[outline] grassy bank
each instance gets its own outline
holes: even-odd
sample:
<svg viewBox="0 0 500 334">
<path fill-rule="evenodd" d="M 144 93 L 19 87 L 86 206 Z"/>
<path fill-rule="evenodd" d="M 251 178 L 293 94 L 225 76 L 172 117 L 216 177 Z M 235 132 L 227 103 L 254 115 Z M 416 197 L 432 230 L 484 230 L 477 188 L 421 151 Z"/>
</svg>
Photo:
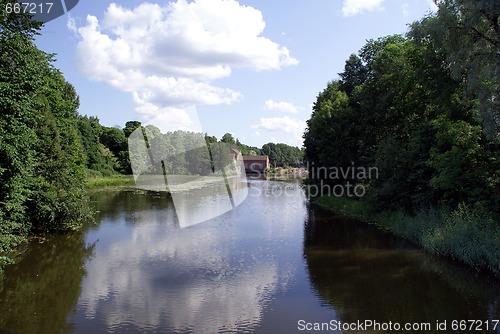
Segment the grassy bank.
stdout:
<svg viewBox="0 0 500 334">
<path fill-rule="evenodd" d="M 430 253 L 449 258 L 463 263 L 478 271 L 488 271 L 500 278 L 500 223 L 479 207 L 470 207 L 463 205 L 451 212 L 444 209 L 432 209 L 422 210 L 412 216 L 402 211 L 396 211 L 376 213 L 368 204 L 355 199 L 334 197 L 320 197 L 313 200 L 313 202 L 323 207 L 353 218 L 368 222 L 374 223 L 381 227 L 413 242 Z"/>
<path fill-rule="evenodd" d="M 87 189 L 93 189 L 105 187 L 116 186 L 132 186 L 135 184 L 133 176 L 117 175 L 110 176 L 88 176 L 85 181 L 85 185 Z"/>
<path fill-rule="evenodd" d="M 38 235 L 36 233 L 45 233 L 48 231 L 42 232 L 37 232 L 38 230 L 33 229 L 25 235 L 2 233 L 0 225 L 0 279 L 3 274 L 3 268 L 7 265 L 15 263 L 16 258 L 21 257 L 27 244 L 28 239 Z M 103 176 L 101 173 L 89 171 L 85 180 L 85 186 L 88 190 L 114 186 L 134 186 L 135 184 L 133 176 L 128 176 L 116 174 L 115 175 Z M 68 231 L 73 229 L 66 227 L 63 231 Z M 84 215 L 79 217 L 84 218 Z M 79 223 L 74 225 L 79 226 Z"/>
</svg>

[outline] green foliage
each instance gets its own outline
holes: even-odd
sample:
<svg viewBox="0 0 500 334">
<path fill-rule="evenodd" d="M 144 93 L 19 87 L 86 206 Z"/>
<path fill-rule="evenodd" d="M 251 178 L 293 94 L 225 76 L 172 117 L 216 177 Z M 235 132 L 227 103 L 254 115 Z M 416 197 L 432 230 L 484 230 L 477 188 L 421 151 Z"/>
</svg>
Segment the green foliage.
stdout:
<svg viewBox="0 0 500 334">
<path fill-rule="evenodd" d="M 445 3 L 451 6 L 452 1 L 443 1 L 438 15 L 413 24 L 407 39 L 398 35 L 368 41 L 357 56 L 353 54 L 346 63 L 344 72 L 340 74 L 341 80 L 330 82 L 318 96 L 304 136 L 305 155 L 310 168 L 327 167 L 347 168 L 352 165 L 368 168 L 373 166 L 379 169 L 379 178 L 375 180 L 362 180 L 369 189 L 366 199 L 380 210 L 393 210 L 401 207 L 410 212 L 416 212 L 421 207 L 437 204 L 456 206 L 462 202 L 468 203 L 485 202 L 490 210 L 498 210 L 500 183 L 498 167 L 500 137 L 490 138 L 481 119 L 481 108 L 484 103 L 479 95 L 472 92 L 471 84 L 454 73 L 453 64 L 459 63 L 461 47 L 451 47 L 446 40 L 434 36 L 433 29 L 440 24 L 454 24 L 460 26 L 473 19 L 466 15 L 481 15 L 469 1 L 456 1 L 469 9 L 459 13 L 463 16 L 458 22 L 450 21 Z M 477 67 L 485 66 L 484 70 L 489 73 L 489 63 L 476 63 Z M 486 41 L 477 41 L 479 50 L 484 50 Z M 347 180 L 334 180 L 341 183 Z M 487 32 L 492 29 L 483 27 Z M 487 19 L 477 19 L 482 22 Z M 485 81 L 493 82 L 491 78 Z"/>
<path fill-rule="evenodd" d="M 93 170 L 98 171 L 104 175 L 108 176 L 114 173 L 113 166 L 115 162 L 110 150 L 100 142 L 100 138 L 105 128 L 100 124 L 98 119 L 95 117 L 80 116 L 78 120 L 78 130 L 80 135 L 80 139 L 85 152 L 86 168 Z"/>
<path fill-rule="evenodd" d="M 128 148 L 127 135 L 133 128 L 135 131 L 135 126 L 140 126 L 141 122 L 127 122 L 126 126 L 123 130 L 113 127 L 108 127 L 101 125 L 97 117 L 79 116 L 78 123 L 78 130 L 85 153 L 86 166 L 88 170 L 93 171 L 105 176 L 110 176 L 117 173 L 126 174 L 131 174 L 130 160 Z"/>
<path fill-rule="evenodd" d="M 500 127 L 499 88 L 500 55 L 498 51 L 500 47 L 500 27 L 499 22 L 500 2 L 495 0 L 436 0 L 439 10 L 437 15 L 413 24 L 410 35 L 417 40 L 429 40 L 435 49 L 445 56 L 445 65 L 449 70 L 452 78 L 463 83 L 467 94 L 476 99 L 481 118 L 484 133 L 489 140 L 497 139 Z"/>
<path fill-rule="evenodd" d="M 374 213 L 372 209 L 365 202 L 346 197 L 336 197 L 324 196 L 313 199 L 314 203 L 345 216 L 355 218 L 364 221 L 368 221 L 372 218 Z"/>
<path fill-rule="evenodd" d="M 237 139 L 236 138 L 236 143 L 235 148 L 239 150 L 243 156 L 254 156 L 263 155 L 262 150 L 256 147 L 250 146 L 247 145 L 242 143 Z"/>
<path fill-rule="evenodd" d="M 411 241 L 420 245 L 429 252 L 460 261 L 478 270 L 488 270 L 500 277 L 500 252 L 498 245 L 500 238 L 500 227 L 494 223 L 492 216 L 487 213 L 484 207 L 479 206 L 469 206 L 462 204 L 450 213 L 447 209 L 421 210 L 413 216 L 409 216 L 401 211 L 388 213 L 376 217 L 377 222 Z"/>
<path fill-rule="evenodd" d="M 127 139 L 137 128 L 138 128 L 142 126 L 141 122 L 137 121 L 128 121 L 127 123 L 126 121 L 125 127 L 123 130 L 124 133 Z"/>
<path fill-rule="evenodd" d="M 229 144 L 236 144 L 236 142 L 232 134 L 230 133 L 225 133 L 221 139 L 221 142 Z"/>
<path fill-rule="evenodd" d="M 37 34 L 43 23 L 32 20 L 31 16 L 27 13 L 16 13 L 14 10 L 9 13 L 5 10 L 7 4 L 14 4 L 19 1 L 13 0 L 0 0 L 0 6 L 2 7 L 2 11 L 0 11 L 0 33 L 14 33 L 18 35 L 21 35 L 26 38 L 30 39 Z"/>
<path fill-rule="evenodd" d="M 123 174 L 131 174 L 129 153 L 128 152 L 128 146 L 127 139 L 123 131 L 117 128 L 113 128 L 103 127 L 103 129 L 100 138 L 100 142 L 103 146 L 108 148 L 111 155 L 112 155 L 113 169 Z"/>
<path fill-rule="evenodd" d="M 298 147 L 294 147 L 283 143 L 271 143 L 264 144 L 261 151 L 263 155 L 268 155 L 271 164 L 275 166 L 283 166 L 288 165 L 293 166 L 297 166 L 301 164 L 303 160 L 303 153 Z M 257 155 L 256 153 L 252 155 Z"/>
<path fill-rule="evenodd" d="M 106 187 L 119 186 L 134 186 L 135 184 L 133 177 L 129 176 L 121 175 L 116 175 L 105 177 L 93 174 L 95 175 L 86 177 L 85 184 L 86 189 L 93 189 Z"/>
<path fill-rule="evenodd" d="M 348 97 L 346 93 L 340 90 L 341 83 L 337 82 L 330 82 L 327 87 L 318 97 L 313 107 L 313 112 L 311 117 L 307 122 L 308 127 L 304 135 L 305 158 L 309 163 L 309 168 L 315 168 L 321 166 L 331 166 L 346 167 L 351 165 L 351 162 L 357 160 L 356 152 L 357 150 L 357 129 L 351 126 L 354 121 L 353 117 L 354 115 L 349 103 Z"/>
<path fill-rule="evenodd" d="M 80 295 L 82 281 L 85 275 L 85 262 L 92 256 L 94 245 L 88 245 L 82 230 L 75 232 L 52 236 L 38 237 L 27 248 L 26 253 L 16 259 L 16 265 L 9 268 L 9 274 L 4 276 L 0 283 L 0 327 L 5 334 L 5 328 L 16 333 L 70 333 L 74 331 L 74 326 L 66 320 L 74 309 Z M 47 314 L 46 310 L 50 310 L 50 314 Z"/>
<path fill-rule="evenodd" d="M 368 71 L 362 60 L 356 54 L 352 54 L 346 62 L 344 72 L 339 74 L 341 78 L 341 90 L 345 92 L 350 96 L 355 88 L 361 85 L 366 81 L 367 77 Z"/>
<path fill-rule="evenodd" d="M 498 273 L 498 216 L 500 212 L 500 116 L 498 112 L 499 31 L 498 18 L 500 2 L 487 0 L 438 0 L 439 12 L 412 24 L 407 37 L 396 35 L 368 41 L 357 55 L 351 55 L 339 80 L 331 82 L 318 96 L 304 136 L 305 156 L 310 168 L 329 167 L 345 168 L 351 165 L 367 168 L 378 167 L 378 179 L 361 180 L 367 191 L 361 202 L 374 210 L 378 221 L 433 252 L 456 258 L 477 268 L 488 268 Z M 454 213 L 450 215 L 427 208 L 447 208 Z M 357 215 L 356 210 L 347 205 L 345 209 Z M 322 180 L 326 182 L 346 182 L 351 180 Z M 487 245 L 488 250 L 478 243 Z"/>
<path fill-rule="evenodd" d="M 0 254 L 2 263 L 8 262 L 9 253 L 20 245 L 33 232 L 63 231 L 78 227 L 88 212 L 87 201 L 83 190 L 84 158 L 76 125 L 79 102 L 74 88 L 64 80 L 62 74 L 51 65 L 52 57 L 37 49 L 33 42 L 33 35 L 38 24 L 29 22 L 29 18 L 20 15 L 16 16 L 6 15 L 2 12 L 0 27 L 0 115 L 0 180 Z"/>
</svg>

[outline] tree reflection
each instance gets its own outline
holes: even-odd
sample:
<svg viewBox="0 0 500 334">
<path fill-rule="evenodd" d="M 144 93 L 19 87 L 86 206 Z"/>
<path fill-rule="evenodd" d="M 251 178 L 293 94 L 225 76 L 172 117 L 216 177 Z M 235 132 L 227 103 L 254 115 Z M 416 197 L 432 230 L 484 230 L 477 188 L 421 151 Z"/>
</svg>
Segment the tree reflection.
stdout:
<svg viewBox="0 0 500 334">
<path fill-rule="evenodd" d="M 85 244 L 84 231 L 79 231 L 70 234 L 54 236 L 46 239 L 33 240 L 30 244 L 28 250 L 16 264 L 6 267 L 5 276 L 0 285 L 0 332 L 25 333 L 69 333 L 73 331 L 73 325 L 67 323 L 67 319 L 77 302 L 80 292 L 82 279 L 86 274 L 84 267 L 86 260 L 92 255 L 94 246 Z"/>
<path fill-rule="evenodd" d="M 311 206 L 309 210 L 309 217 L 305 224 L 304 253 L 307 262 L 310 279 L 320 297 L 334 308 L 343 321 L 348 322 L 367 319 L 393 323 L 428 322 L 434 325 L 439 320 L 487 319 L 499 314 L 500 288 L 493 279 L 478 277 L 467 271 L 427 255 L 401 240 L 372 226 L 337 217 L 330 212 Z"/>
<path fill-rule="evenodd" d="M 94 205 L 96 212 L 96 221 L 100 222 L 104 219 L 110 220 L 114 220 L 123 215 L 130 221 L 133 222 L 132 216 L 136 212 L 151 208 L 159 211 L 164 210 L 173 210 L 171 195 L 166 192 L 158 192 L 132 189 L 125 191 L 121 189 L 114 191 L 109 190 L 105 191 L 96 191 L 91 194 L 91 200 Z"/>
</svg>

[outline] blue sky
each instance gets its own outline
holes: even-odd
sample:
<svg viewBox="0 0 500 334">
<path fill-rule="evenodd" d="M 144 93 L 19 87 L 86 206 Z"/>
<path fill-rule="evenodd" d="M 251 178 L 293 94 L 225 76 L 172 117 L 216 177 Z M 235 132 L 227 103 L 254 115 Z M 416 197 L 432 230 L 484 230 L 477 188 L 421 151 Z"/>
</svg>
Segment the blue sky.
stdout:
<svg viewBox="0 0 500 334">
<path fill-rule="evenodd" d="M 302 146 L 301 136 L 316 97 L 326 86 L 327 82 L 337 78 L 350 54 L 355 53 L 365 44 L 366 40 L 407 31 L 407 24 L 419 19 L 435 8 L 430 0 L 312 0 L 308 1 L 272 0 L 214 0 L 138 1 L 82 0 L 70 13 L 46 24 L 36 42 L 43 51 L 57 54 L 55 65 L 75 87 L 81 99 L 80 113 L 98 117 L 105 126 L 123 126 L 127 120 L 139 120 L 146 124 L 153 124 L 165 131 L 180 129 L 202 131 L 220 138 L 228 131 L 245 144 L 260 147 L 267 142 L 281 142 L 296 146 Z"/>
</svg>

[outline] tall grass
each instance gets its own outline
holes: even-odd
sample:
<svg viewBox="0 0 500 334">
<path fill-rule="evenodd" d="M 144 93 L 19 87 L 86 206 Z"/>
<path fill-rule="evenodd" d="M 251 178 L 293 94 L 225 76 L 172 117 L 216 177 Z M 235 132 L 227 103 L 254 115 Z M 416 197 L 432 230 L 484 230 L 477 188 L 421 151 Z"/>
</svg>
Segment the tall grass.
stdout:
<svg viewBox="0 0 500 334">
<path fill-rule="evenodd" d="M 422 209 L 414 215 L 409 215 L 402 210 L 377 213 L 367 204 L 358 200 L 341 197 L 322 197 L 313 201 L 321 206 L 351 217 L 364 221 L 374 222 L 381 227 L 409 240 L 431 253 L 459 261 L 478 271 L 483 270 L 489 271 L 500 277 L 500 224 L 483 208 L 479 206 L 469 206 L 462 204 L 454 212 L 443 208 L 437 209 Z"/>
<path fill-rule="evenodd" d="M 85 185 L 87 189 L 93 189 L 105 187 L 116 186 L 132 186 L 135 184 L 133 176 L 116 175 L 111 176 L 95 176 L 87 177 L 85 181 Z"/>
</svg>

